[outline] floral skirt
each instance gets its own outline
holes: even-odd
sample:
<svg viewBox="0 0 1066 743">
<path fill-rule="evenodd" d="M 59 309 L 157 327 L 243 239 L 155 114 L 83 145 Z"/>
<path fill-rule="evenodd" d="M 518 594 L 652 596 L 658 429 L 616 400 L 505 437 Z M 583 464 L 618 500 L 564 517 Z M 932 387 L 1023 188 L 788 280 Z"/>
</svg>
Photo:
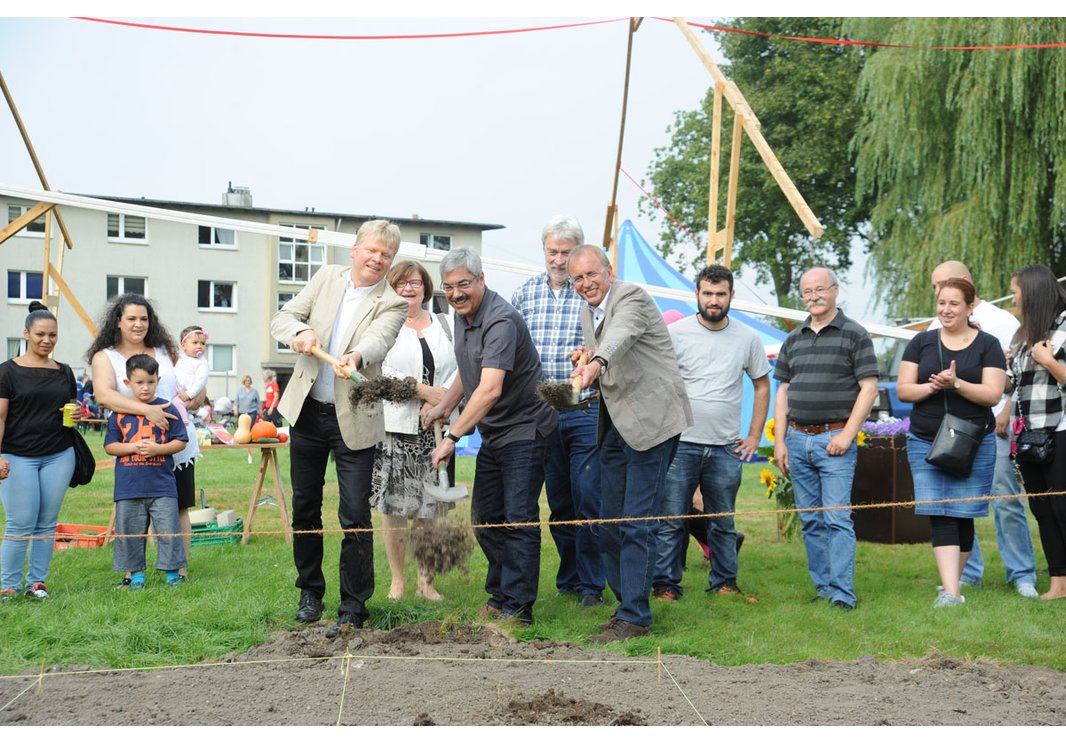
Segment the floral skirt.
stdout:
<svg viewBox="0 0 1066 743">
<path fill-rule="evenodd" d="M 383 514 L 408 518 L 431 519 L 442 516 L 455 506 L 451 503 L 441 503 L 428 499 L 424 494 L 425 483 L 438 484 L 438 471 L 431 466 L 430 456 L 435 446 L 433 431 L 423 431 L 417 434 L 386 433 L 383 441 L 377 445 L 372 478 L 372 492 L 369 504 Z"/>
</svg>

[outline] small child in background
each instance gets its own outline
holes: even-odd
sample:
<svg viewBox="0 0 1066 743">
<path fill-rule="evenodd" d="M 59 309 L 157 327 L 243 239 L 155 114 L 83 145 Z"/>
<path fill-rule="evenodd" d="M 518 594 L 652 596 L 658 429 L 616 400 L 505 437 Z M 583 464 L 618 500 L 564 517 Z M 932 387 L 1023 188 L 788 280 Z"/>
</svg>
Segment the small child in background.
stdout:
<svg viewBox="0 0 1066 743">
<path fill-rule="evenodd" d="M 172 402 L 178 409 L 185 424 L 189 423 L 187 404 L 203 390 L 207 383 L 209 372 L 205 351 L 208 334 L 201 326 L 189 326 L 182 331 L 180 343 L 181 355 L 175 366 L 175 374 L 178 392 Z"/>
<path fill-rule="evenodd" d="M 156 427 L 144 416 L 115 412 L 109 417 L 104 452 L 116 457 L 114 492 L 116 508 L 115 531 L 121 537 L 114 541 L 113 569 L 131 575 L 119 585 L 136 591 L 145 587 L 146 537 L 149 521 L 154 524 L 158 548 L 156 568 L 165 572 L 167 585 L 176 586 L 186 580 L 178 572 L 188 564 L 182 537 L 172 535 L 180 532 L 176 478 L 173 471 L 173 455 L 183 449 L 188 439 L 187 429 L 180 419 L 171 420 L 167 430 Z M 175 414 L 178 410 L 162 399 L 157 399 L 158 363 L 151 355 L 139 354 L 127 359 L 125 384 L 131 389 L 136 400 L 149 405 L 168 405 L 163 411 Z"/>
</svg>

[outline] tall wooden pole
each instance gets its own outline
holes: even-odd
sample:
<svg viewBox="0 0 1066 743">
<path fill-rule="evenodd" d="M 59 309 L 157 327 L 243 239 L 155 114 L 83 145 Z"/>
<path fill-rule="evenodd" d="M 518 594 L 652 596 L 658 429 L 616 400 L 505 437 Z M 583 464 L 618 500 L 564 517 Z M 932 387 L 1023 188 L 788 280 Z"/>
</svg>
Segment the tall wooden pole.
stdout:
<svg viewBox="0 0 1066 743">
<path fill-rule="evenodd" d="M 717 250 L 717 227 L 720 178 L 721 139 L 723 86 L 716 83 L 714 91 L 712 125 L 712 133 L 710 163 L 710 180 L 709 193 L 707 263 L 711 264 L 715 262 Z"/>
<path fill-rule="evenodd" d="M 628 99 L 633 42 L 634 35 L 643 18 L 631 18 L 629 25 L 621 119 L 616 162 L 611 198 L 608 206 L 604 229 L 603 244 L 608 250 L 612 267 L 617 267 L 617 206 L 616 201 L 621 167 Z"/>
</svg>

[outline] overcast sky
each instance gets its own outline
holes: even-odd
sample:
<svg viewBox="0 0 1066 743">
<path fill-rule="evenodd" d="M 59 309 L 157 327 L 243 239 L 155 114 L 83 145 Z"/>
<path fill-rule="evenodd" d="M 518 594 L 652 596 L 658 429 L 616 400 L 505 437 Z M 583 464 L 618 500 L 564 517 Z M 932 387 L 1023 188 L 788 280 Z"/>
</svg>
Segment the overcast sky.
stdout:
<svg viewBox="0 0 1066 743">
<path fill-rule="evenodd" d="M 600 242 L 613 178 L 619 128 L 627 35 L 625 22 L 532 32 L 455 38 L 350 41 L 247 38 L 118 27 L 79 19 L 0 19 L 0 66 L 53 188 L 80 193 L 218 203 L 228 182 L 251 188 L 256 206 L 498 223 L 507 229 L 484 234 L 485 254 L 519 262 L 540 263 L 539 231 L 548 217 L 565 212 L 579 217 L 590 242 Z M 659 147 L 667 145 L 674 111 L 696 108 L 709 84 L 709 75 L 674 24 L 647 17 L 636 35 L 622 166 L 639 182 Z M 502 30 L 583 22 L 591 18 L 411 18 L 349 19 L 158 18 L 132 20 L 173 26 L 272 33 L 398 35 Z M 9 112 L 0 109 L 0 183 L 36 187 L 37 179 Z M 617 192 L 621 219 L 631 218 L 648 241 L 656 242 L 658 226 L 636 213 L 640 190 L 623 175 Z M 853 314 L 867 316 L 860 268 L 847 279 Z M 738 288 L 739 298 L 774 300 L 749 277 Z M 706 48 L 723 61 L 710 37 L 701 33 Z M 509 295 L 512 285 L 500 278 L 496 287 Z M 763 131 L 773 147 L 773 131 Z"/>
</svg>

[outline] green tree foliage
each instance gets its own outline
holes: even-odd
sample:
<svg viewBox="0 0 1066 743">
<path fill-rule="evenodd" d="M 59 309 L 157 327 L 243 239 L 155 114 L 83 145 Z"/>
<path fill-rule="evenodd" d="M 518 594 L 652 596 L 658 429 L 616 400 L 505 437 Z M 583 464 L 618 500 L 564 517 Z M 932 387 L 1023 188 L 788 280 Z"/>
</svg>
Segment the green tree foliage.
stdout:
<svg viewBox="0 0 1066 743">
<path fill-rule="evenodd" d="M 854 48 L 715 31 L 714 36 L 730 63 L 722 71 L 738 85 L 760 122 L 763 135 L 826 230 L 820 241 L 811 238 L 745 134 L 742 148 L 735 231 L 734 268 L 753 268 L 760 280 L 772 283 L 780 304 L 794 304 L 785 299 L 794 293 L 803 269 L 817 264 L 845 270 L 850 264 L 850 245 L 864 219 L 855 202 L 855 182 L 849 145 L 860 117 L 853 97 L 863 56 Z M 696 267 L 706 263 L 706 252 L 713 85 L 698 111 L 677 112 L 667 147 L 659 148 L 646 176 L 651 191 L 705 247 L 691 264 Z M 826 18 L 753 18 L 726 21 L 722 24 L 749 31 L 797 36 L 839 38 L 842 19 Z M 641 206 L 641 213 L 661 220 L 660 250 L 666 257 L 683 264 L 679 247 L 692 241 L 646 199 Z M 729 105 L 724 102 L 718 226 L 725 227 L 726 192 L 733 119 Z M 688 274 L 689 265 L 677 265 Z"/>
<path fill-rule="evenodd" d="M 982 297 L 1006 294 L 1011 271 L 1028 263 L 1046 263 L 1061 276 L 1066 264 L 1066 48 L 963 51 L 884 47 L 873 52 L 861 72 L 859 91 L 864 116 L 855 142 L 859 195 L 871 199 L 871 267 L 876 278 L 878 295 L 889 310 L 901 315 L 930 313 L 928 276 L 943 259 L 959 259 L 969 266 Z M 925 47 L 1036 44 L 1066 41 L 1066 20 L 1011 18 L 918 18 L 910 19 L 854 19 L 843 28 L 849 38 Z"/>
</svg>

